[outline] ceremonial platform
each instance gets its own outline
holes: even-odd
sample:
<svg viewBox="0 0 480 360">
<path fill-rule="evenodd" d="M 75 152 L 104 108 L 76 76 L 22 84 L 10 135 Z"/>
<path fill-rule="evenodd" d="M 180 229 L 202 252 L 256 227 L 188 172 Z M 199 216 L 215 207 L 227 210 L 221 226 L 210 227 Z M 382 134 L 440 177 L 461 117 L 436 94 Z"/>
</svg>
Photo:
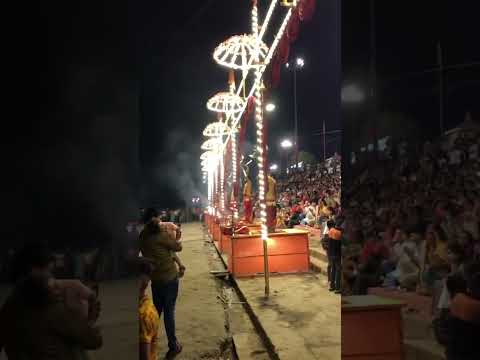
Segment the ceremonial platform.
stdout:
<svg viewBox="0 0 480 360">
<path fill-rule="evenodd" d="M 259 224 L 251 224 L 247 225 L 249 234 L 236 234 L 230 235 L 225 230 L 213 216 L 209 215 L 206 218 L 206 225 L 215 245 L 224 258 L 228 266 L 228 271 L 236 277 L 242 277 L 259 275 L 264 273 L 264 249 Z M 308 231 L 297 229 L 282 229 L 277 232 L 269 234 L 269 238 L 267 242 L 268 248 L 268 256 L 269 270 L 270 274 L 303 273 L 309 272 L 310 266 L 309 234 Z"/>
<path fill-rule="evenodd" d="M 286 229 L 279 232 L 269 234 L 268 247 L 268 261 L 270 273 L 288 273 L 309 272 L 309 252 L 308 233 L 304 231 L 295 229 Z M 228 260 L 228 271 L 237 277 L 258 275 L 264 273 L 264 254 L 263 243 L 260 233 L 256 232 L 249 234 L 245 234 L 235 235 L 230 238 L 230 249 Z"/>
</svg>

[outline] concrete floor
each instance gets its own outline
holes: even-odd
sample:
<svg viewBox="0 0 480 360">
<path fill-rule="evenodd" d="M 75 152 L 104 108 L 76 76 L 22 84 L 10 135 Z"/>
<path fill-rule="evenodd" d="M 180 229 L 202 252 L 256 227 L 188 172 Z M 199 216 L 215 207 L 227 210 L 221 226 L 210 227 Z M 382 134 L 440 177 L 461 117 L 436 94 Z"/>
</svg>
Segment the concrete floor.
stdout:
<svg viewBox="0 0 480 360">
<path fill-rule="evenodd" d="M 328 291 L 323 275 L 307 274 L 299 275 L 282 275 L 270 277 L 270 299 L 264 300 L 264 279 L 260 277 L 236 280 L 240 288 L 266 332 L 280 359 L 301 359 L 336 360 L 340 359 L 341 343 L 340 328 L 341 324 L 340 297 Z"/>
<path fill-rule="evenodd" d="M 219 293 L 217 281 L 210 273 L 210 262 L 215 261 L 205 241 L 200 223 L 182 225 L 182 238 L 183 250 L 178 254 L 187 269 L 185 275 L 180 282 L 179 296 L 177 301 L 176 312 L 177 337 L 183 346 L 183 352 L 175 359 L 182 360 L 209 359 L 219 359 L 221 355 L 220 348 L 226 337 L 224 309 L 216 297 Z M 162 321 L 160 328 L 159 341 L 161 347 L 160 354 L 164 354 L 168 349 Z"/>
</svg>

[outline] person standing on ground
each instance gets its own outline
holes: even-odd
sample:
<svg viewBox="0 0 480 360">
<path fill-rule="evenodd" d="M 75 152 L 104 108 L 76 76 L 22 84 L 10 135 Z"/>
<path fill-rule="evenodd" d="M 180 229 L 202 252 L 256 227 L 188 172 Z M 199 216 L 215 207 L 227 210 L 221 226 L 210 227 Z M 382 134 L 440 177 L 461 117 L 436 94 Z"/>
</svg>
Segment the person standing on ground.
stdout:
<svg viewBox="0 0 480 360">
<path fill-rule="evenodd" d="M 168 341 L 169 350 L 167 354 L 167 358 L 173 358 L 182 351 L 182 347 L 176 338 L 175 323 L 175 306 L 178 294 L 179 286 L 179 270 L 176 265 L 172 252 L 178 252 L 182 250 L 182 246 L 180 242 L 181 234 L 180 228 L 172 223 L 162 223 L 158 217 L 158 212 L 154 209 L 146 210 L 144 219 L 145 227 L 143 231 L 140 235 L 140 249 L 143 256 L 149 259 L 153 265 L 153 269 L 151 277 L 151 284 L 153 301 L 159 315 L 164 314 L 164 323 Z"/>
<path fill-rule="evenodd" d="M 327 252 L 328 258 L 328 269 L 329 276 L 330 286 L 329 290 L 337 293 L 341 293 L 341 242 L 342 234 L 341 230 L 336 228 L 335 223 L 332 219 L 327 222 L 328 234 L 327 232 L 328 240 L 328 248 Z"/>
</svg>

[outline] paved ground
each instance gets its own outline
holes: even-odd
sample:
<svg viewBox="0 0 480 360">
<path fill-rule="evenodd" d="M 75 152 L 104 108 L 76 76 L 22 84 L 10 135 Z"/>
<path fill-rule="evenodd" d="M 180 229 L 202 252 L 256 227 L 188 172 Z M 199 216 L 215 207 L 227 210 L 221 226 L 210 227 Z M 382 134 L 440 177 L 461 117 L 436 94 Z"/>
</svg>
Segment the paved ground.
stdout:
<svg viewBox="0 0 480 360">
<path fill-rule="evenodd" d="M 227 337 L 224 308 L 216 298 L 222 287 L 228 285 L 210 274 L 210 270 L 219 268 L 220 261 L 211 244 L 206 243 L 200 223 L 183 225 L 183 251 L 179 254 L 187 269 L 185 276 L 181 281 L 179 298 L 177 305 L 177 334 L 184 347 L 184 351 L 177 359 L 182 360 L 233 359 Z M 138 310 L 137 283 L 135 279 L 101 283 L 100 295 L 103 306 L 102 314 L 99 324 L 103 327 L 104 345 L 100 351 L 90 353 L 92 360 L 130 360 L 138 358 Z M 231 331 L 235 339 L 239 344 L 237 349 L 242 359 L 267 360 L 269 358 L 261 342 L 241 305 L 235 305 L 231 311 Z M 159 338 L 162 356 L 166 351 L 166 340 L 162 321 Z M 0 300 L 2 304 L 8 293 L 8 288 L 0 286 Z M 0 355 L 1 360 L 6 359 Z"/>
<path fill-rule="evenodd" d="M 121 360 L 129 360 L 138 358 L 138 314 L 137 310 L 138 306 L 138 290 L 136 278 L 116 281 L 107 282 L 100 284 L 100 299 L 102 303 L 102 312 L 99 323 L 102 329 L 104 340 L 103 346 L 100 350 L 90 353 L 91 360 L 98 360 L 110 359 Z"/>
<path fill-rule="evenodd" d="M 326 276 L 317 273 L 303 274 L 279 275 L 271 277 L 270 282 L 271 295 L 269 301 L 264 301 L 264 277 L 259 277 L 236 279 L 238 285 L 265 331 L 269 339 L 274 346 L 280 359 L 307 359 L 335 360 L 340 359 L 341 347 L 340 327 L 341 320 L 340 307 L 341 297 L 328 291 Z M 313 237 L 309 238 L 311 245 L 321 253 L 320 240 Z M 322 268 L 326 268 L 325 259 L 315 258 Z M 228 256 L 223 254 L 224 261 L 228 263 Z"/>
<path fill-rule="evenodd" d="M 335 360 L 340 359 L 340 325 L 341 321 L 340 310 L 340 296 L 328 291 L 323 277 L 312 274 L 305 274 L 301 275 L 284 275 L 272 277 L 270 281 L 271 296 L 267 302 L 264 298 L 264 278 L 236 279 L 239 286 L 272 342 L 280 359 L 304 359 Z"/>
<path fill-rule="evenodd" d="M 217 280 L 210 273 L 209 261 L 213 261 L 208 244 L 206 245 L 200 223 L 182 225 L 182 235 L 183 251 L 178 254 L 187 269 L 185 275 L 180 284 L 180 291 L 176 310 L 177 336 L 184 348 L 183 353 L 176 359 L 183 360 L 208 359 L 219 359 L 221 355 L 220 349 L 225 342 L 226 336 L 224 309 L 216 297 L 219 293 Z M 160 334 L 161 355 L 165 353 L 167 349 L 164 327 L 162 322 Z"/>
<path fill-rule="evenodd" d="M 222 269 L 221 261 L 212 245 L 208 243 L 200 223 L 182 225 L 183 241 L 183 250 L 179 255 L 187 268 L 185 276 L 181 281 L 180 294 L 177 306 L 177 321 L 178 337 L 185 349 L 177 359 L 181 360 L 212 359 L 233 360 L 233 357 L 225 326 L 225 309 L 217 298 L 224 287 L 229 288 L 229 284 L 213 276 L 209 271 Z M 230 330 L 235 342 L 237 352 L 241 360 L 268 360 L 269 357 L 262 343 L 241 304 L 235 304 L 230 311 Z M 160 336 L 162 347 L 166 350 L 166 342 L 163 327 Z M 234 294 L 234 301 L 239 301 Z"/>
</svg>

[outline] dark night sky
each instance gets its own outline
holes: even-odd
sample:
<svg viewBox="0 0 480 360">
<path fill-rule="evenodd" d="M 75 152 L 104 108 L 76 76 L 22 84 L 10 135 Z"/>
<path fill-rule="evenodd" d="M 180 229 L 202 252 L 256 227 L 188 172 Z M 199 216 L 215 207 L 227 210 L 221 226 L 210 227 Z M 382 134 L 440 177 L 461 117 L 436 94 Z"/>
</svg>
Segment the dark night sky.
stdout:
<svg viewBox="0 0 480 360">
<path fill-rule="evenodd" d="M 418 125 L 422 137 L 430 137 L 439 134 L 439 124 L 438 76 L 435 72 L 425 73 L 420 72 L 437 67 L 437 41 L 442 43 L 444 66 L 480 61 L 480 48 L 477 44 L 477 7 L 474 2 L 449 0 L 443 1 L 376 1 L 377 74 L 379 83 L 379 110 L 383 112 L 402 113 Z M 366 89 L 368 84 L 369 44 L 369 1 L 344 0 L 342 8 L 342 54 L 343 82 L 348 83 L 355 83 Z M 444 79 L 445 93 L 445 128 L 451 128 L 464 120 L 465 112 L 471 111 L 474 118 L 480 119 L 480 66 L 446 71 Z M 365 129 L 365 121 L 367 105 L 347 106 L 347 111 L 343 119 L 345 129 L 344 142 L 354 142 L 361 128 Z"/>
<path fill-rule="evenodd" d="M 204 106 L 210 96 L 226 87 L 227 73 L 213 62 L 211 55 L 216 45 L 231 35 L 250 31 L 250 0 L 223 0 L 194 1 L 72 0 L 67 2 L 40 2 L 34 27 L 24 17 L 11 32 L 25 37 L 17 43 L 11 59 L 22 63 L 23 70 L 39 70 L 39 91 L 30 88 L 31 78 L 20 81 L 19 89 L 12 90 L 21 103 L 12 122 L 14 129 L 3 143 L 6 147 L 8 176 L 12 180 L 3 197 L 11 216 L 3 230 L 7 242 L 33 237 L 47 238 L 56 244 L 87 244 L 122 239 L 125 222 L 136 217 L 139 206 L 156 202 L 162 206 L 175 206 L 181 200 L 188 200 L 191 192 L 199 189 L 200 172 L 198 168 L 202 128 L 213 119 Z M 466 9 L 467 2 L 430 0 L 404 2 L 378 1 L 378 79 L 403 78 L 382 90 L 382 106 L 388 110 L 406 112 L 428 129 L 435 121 L 434 75 L 407 77 L 404 74 L 435 66 L 435 41 L 443 39 L 446 64 L 480 61 L 474 9 Z M 317 14 L 311 23 L 302 26 L 300 36 L 291 53 L 305 57 L 306 65 L 298 78 L 300 146 L 321 156 L 321 141 L 310 134 L 321 129 L 322 120 L 326 118 L 328 131 L 341 126 L 339 109 L 340 63 L 340 12 L 338 0 L 317 1 Z M 368 9 L 366 1 L 343 0 L 343 12 L 343 79 L 363 83 L 368 62 Z M 447 73 L 446 121 L 450 124 L 463 120 L 464 111 L 470 110 L 478 116 L 478 68 Z M 281 86 L 272 94 L 278 111 L 269 118 L 271 161 L 278 161 L 278 141 L 293 131 L 292 78 L 290 73 L 283 72 Z M 28 109 L 36 111 L 34 117 L 25 115 Z M 348 126 L 346 137 L 352 136 Z"/>
<path fill-rule="evenodd" d="M 175 10 L 163 15 L 158 2 L 149 2 L 141 9 L 144 18 L 149 17 L 141 27 L 147 44 L 143 69 L 144 89 L 142 105 L 143 115 L 141 126 L 141 154 L 144 167 L 143 177 L 145 184 L 142 195 L 147 204 L 153 202 L 167 206 L 173 206 L 179 197 L 188 202 L 192 191 L 205 191 L 199 185 L 201 173 L 198 167 L 203 128 L 216 118 L 206 108 L 206 100 L 217 92 L 226 90 L 227 71 L 213 62 L 212 55 L 213 49 L 229 36 L 249 32 L 251 28 L 250 0 L 196 2 L 188 1 L 175 1 Z M 339 114 L 338 99 L 340 79 L 339 55 L 339 10 L 336 0 L 318 1 L 316 16 L 312 22 L 302 26 L 299 40 L 292 50 L 292 56 L 297 54 L 305 57 L 306 65 L 298 77 L 299 115 L 299 130 L 301 147 L 320 155 L 321 149 L 318 137 L 310 136 L 311 132 L 321 130 L 321 121 L 325 118 L 330 129 L 339 128 Z M 279 88 L 270 95 L 277 105 L 277 111 L 270 116 L 269 144 L 271 149 L 270 161 L 278 161 L 278 145 L 282 136 L 291 136 L 293 131 L 293 117 L 292 74 L 285 71 Z M 268 1 L 259 1 L 261 16 L 266 10 Z"/>
<path fill-rule="evenodd" d="M 5 207 L 8 211 L 6 226 L 2 227 L 2 242 L 18 245 L 27 240 L 46 240 L 54 247 L 87 247 L 97 244 L 119 243 L 125 240 L 125 223 L 138 215 L 138 141 L 137 76 L 133 48 L 135 34 L 130 31 L 129 4 L 125 1 L 72 0 L 67 2 L 41 2 L 30 20 L 23 11 L 12 12 L 12 18 L 24 13 L 9 35 L 16 35 L 16 51 L 11 53 L 15 61 L 22 65 L 16 82 L 21 88 L 19 92 L 10 91 L 21 103 L 15 109 L 7 142 L 9 158 L 8 176 L 11 182 L 3 196 Z M 31 69 L 38 70 L 39 89 L 34 88 L 35 82 L 23 75 Z"/>
<path fill-rule="evenodd" d="M 16 72 L 18 91 L 12 91 L 20 102 L 10 135 L 3 143 L 7 151 L 8 186 L 3 198 L 9 217 L 2 231 L 5 243 L 17 243 L 29 239 L 49 240 L 55 247 L 74 246 L 86 247 L 94 244 L 125 240 L 124 223 L 137 217 L 139 207 L 154 204 L 164 207 L 175 207 L 183 200 L 189 201 L 192 192 L 201 191 L 199 161 L 202 128 L 215 118 L 205 109 L 206 100 L 215 93 L 226 89 L 227 72 L 215 64 L 212 58 L 213 49 L 229 36 L 250 31 L 250 0 L 177 1 L 173 2 L 120 0 L 73 0 L 66 2 L 40 2 L 31 19 L 23 16 L 10 33 L 18 36 L 12 58 L 22 69 Z M 301 146 L 320 155 L 318 138 L 302 135 L 321 129 L 321 120 L 326 118 L 329 128 L 339 128 L 338 98 L 340 75 L 338 1 L 318 1 L 316 17 L 301 28 L 300 38 L 291 52 L 305 57 L 306 66 L 299 76 L 299 119 Z M 285 71 L 279 89 L 273 94 L 279 110 L 271 117 L 270 140 L 272 162 L 277 160 L 275 152 L 281 137 L 291 135 L 293 128 L 292 76 Z M 19 77 L 32 69 L 39 78 L 39 89 L 34 91 L 30 76 Z M 268 1 L 260 0 L 260 14 L 264 13 Z M 32 109 L 33 115 L 25 114 Z"/>
</svg>

